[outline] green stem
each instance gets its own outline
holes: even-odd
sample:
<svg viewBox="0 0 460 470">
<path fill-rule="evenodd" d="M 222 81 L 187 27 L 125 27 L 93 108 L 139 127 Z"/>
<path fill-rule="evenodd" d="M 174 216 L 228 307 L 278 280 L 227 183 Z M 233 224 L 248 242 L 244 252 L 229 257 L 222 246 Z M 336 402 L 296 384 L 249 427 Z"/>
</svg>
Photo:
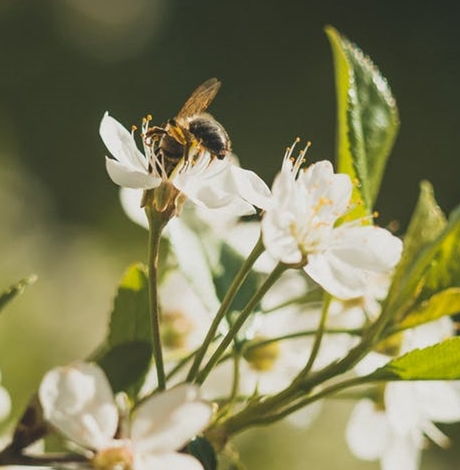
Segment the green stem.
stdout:
<svg viewBox="0 0 460 470">
<path fill-rule="evenodd" d="M 205 366 L 197 376 L 195 381 L 199 384 L 203 383 L 209 374 L 226 350 L 252 312 L 253 310 L 265 294 L 279 278 L 284 271 L 289 268 L 289 267 L 281 263 L 279 263 L 265 281 L 255 293 L 241 312 L 213 354 Z"/>
<path fill-rule="evenodd" d="M 70 454 L 52 453 L 41 456 L 24 455 L 21 453 L 17 453 L 10 447 L 6 447 L 0 454 L 0 466 L 8 466 L 12 465 L 27 466 L 45 466 L 54 467 L 54 465 L 69 463 L 78 464 L 89 462 L 87 458 L 81 455 L 75 454 Z"/>
<path fill-rule="evenodd" d="M 392 309 L 386 308 L 382 312 L 376 322 L 363 332 L 363 336 L 360 343 L 350 350 L 348 354 L 340 360 L 333 362 L 322 369 L 314 372 L 303 378 L 299 375 L 299 380 L 296 379 L 291 385 L 277 394 L 270 397 L 260 403 L 250 405 L 237 414 L 231 417 L 225 422 L 222 425 L 227 436 L 243 430 L 258 418 L 262 418 L 270 414 L 272 410 L 280 409 L 303 394 L 308 393 L 315 387 L 336 376 L 340 375 L 349 370 L 360 361 L 379 339 L 386 326 L 392 317 Z"/>
<path fill-rule="evenodd" d="M 228 312 L 237 293 L 250 272 L 255 262 L 264 251 L 264 246 L 260 237 L 252 251 L 246 259 L 237 273 L 223 299 L 219 309 L 214 318 L 201 347 L 199 348 L 186 379 L 187 382 L 192 382 L 197 376 L 199 369 L 209 347 L 216 335 L 219 325 Z"/>
<path fill-rule="evenodd" d="M 270 424 L 282 419 L 300 409 L 316 401 L 327 397 L 340 391 L 354 386 L 363 385 L 370 382 L 368 377 L 357 377 L 330 386 L 318 393 L 300 400 L 288 407 L 277 413 L 259 418 L 255 418 L 251 421 L 246 423 L 246 426 L 253 426 Z"/>
<path fill-rule="evenodd" d="M 269 338 L 252 343 L 250 341 L 246 341 L 246 345 L 243 344 L 243 348 L 245 351 L 249 351 L 274 343 L 286 340 L 294 339 L 316 335 L 318 330 L 316 328 L 311 330 L 304 330 L 294 333 L 287 334 L 276 337 Z M 363 330 L 360 328 L 351 329 L 343 328 L 330 328 L 328 329 L 324 329 L 324 334 L 329 334 L 333 335 L 338 334 L 347 334 L 355 336 L 360 336 Z M 228 353 L 220 358 L 219 363 L 226 361 L 232 357 L 232 353 Z"/>
<path fill-rule="evenodd" d="M 306 376 L 311 370 L 317 357 L 322 341 L 324 335 L 325 329 L 329 308 L 331 301 L 331 295 L 325 294 L 322 308 L 320 321 L 312 349 L 308 361 L 306 365 L 299 375 Z"/>
<path fill-rule="evenodd" d="M 159 390 L 165 390 L 166 384 L 163 356 L 160 331 L 160 313 L 158 292 L 157 288 L 158 266 L 158 260 L 161 234 L 163 229 L 167 223 L 167 219 L 163 218 L 161 213 L 150 207 L 146 207 L 145 210 L 149 223 L 148 265 L 149 277 L 149 295 L 151 326 L 153 353 L 157 372 L 158 386 Z"/>
</svg>

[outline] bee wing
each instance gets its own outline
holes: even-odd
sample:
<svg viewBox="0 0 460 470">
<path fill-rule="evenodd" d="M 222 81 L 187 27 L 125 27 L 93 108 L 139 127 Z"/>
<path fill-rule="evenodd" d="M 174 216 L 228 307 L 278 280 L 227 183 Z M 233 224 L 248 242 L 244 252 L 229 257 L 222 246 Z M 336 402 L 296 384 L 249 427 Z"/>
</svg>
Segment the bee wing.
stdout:
<svg viewBox="0 0 460 470">
<path fill-rule="evenodd" d="M 198 114 L 206 110 L 215 97 L 221 86 L 221 82 L 217 78 L 212 78 L 207 80 L 198 87 L 194 91 L 182 107 L 177 116 L 179 118 L 184 118 Z"/>
</svg>

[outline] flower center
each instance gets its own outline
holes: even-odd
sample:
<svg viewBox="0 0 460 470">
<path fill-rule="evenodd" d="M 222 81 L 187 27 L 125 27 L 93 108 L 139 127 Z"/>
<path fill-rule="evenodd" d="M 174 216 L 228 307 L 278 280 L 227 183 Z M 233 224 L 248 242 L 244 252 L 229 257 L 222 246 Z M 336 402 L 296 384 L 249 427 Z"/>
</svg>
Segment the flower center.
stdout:
<svg viewBox="0 0 460 470">
<path fill-rule="evenodd" d="M 265 342 L 267 338 L 259 337 L 249 342 L 246 350 L 244 353 L 244 357 L 252 368 L 253 369 L 260 372 L 266 372 L 272 370 L 280 354 L 280 343 L 275 341 L 264 344 L 260 344 Z"/>
<path fill-rule="evenodd" d="M 127 446 L 121 446 L 119 447 L 114 447 L 101 450 L 97 453 L 92 462 L 94 468 L 98 470 L 133 470 L 133 455 L 130 448 Z"/>
<path fill-rule="evenodd" d="M 162 313 L 161 335 L 163 343 L 165 346 L 171 349 L 179 349 L 185 347 L 189 335 L 193 330 L 193 323 L 180 311 L 170 311 Z"/>
</svg>

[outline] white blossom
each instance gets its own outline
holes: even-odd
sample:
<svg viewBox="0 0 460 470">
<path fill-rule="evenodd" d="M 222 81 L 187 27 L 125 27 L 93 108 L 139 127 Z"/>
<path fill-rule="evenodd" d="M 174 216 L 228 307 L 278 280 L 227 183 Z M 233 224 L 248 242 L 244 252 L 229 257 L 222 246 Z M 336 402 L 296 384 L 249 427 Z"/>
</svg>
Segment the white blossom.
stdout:
<svg viewBox="0 0 460 470">
<path fill-rule="evenodd" d="M 54 368 L 46 374 L 39 388 L 39 396 L 45 418 L 69 439 L 94 453 L 93 464 L 96 468 L 104 469 L 116 464 L 124 465 L 135 470 L 147 470 L 151 468 L 158 470 L 199 470 L 203 467 L 194 457 L 176 452 L 209 424 L 212 413 L 211 405 L 199 399 L 197 387 L 187 385 L 182 385 L 156 395 L 146 400 L 134 410 L 131 417 L 128 435 L 115 439 L 119 418 L 113 394 L 105 374 L 97 365 L 90 363 L 78 363 L 70 366 Z"/>
<path fill-rule="evenodd" d="M 408 381 L 406 382 L 390 382 L 385 387 L 382 403 L 375 403 L 367 399 L 360 401 L 353 411 L 348 424 L 346 434 L 348 444 L 353 453 L 359 458 L 366 460 L 380 460 L 382 470 L 414 470 L 418 469 L 426 437 L 441 446 L 448 446 L 449 439 L 438 429 L 434 423 L 452 423 L 460 420 L 460 395 L 459 382 L 439 381 Z M 415 348 L 427 347 L 453 335 L 453 326 L 450 318 L 442 318 L 441 320 L 418 327 L 405 333 L 401 351 L 405 353 Z M 356 367 L 359 375 L 368 374 L 388 361 L 388 356 L 372 352 Z"/>
<path fill-rule="evenodd" d="M 263 241 L 268 252 L 277 260 L 287 264 L 303 264 L 306 273 L 332 295 L 341 299 L 348 299 L 358 297 L 364 294 L 370 273 L 390 272 L 399 260 L 402 248 L 401 241 L 384 229 L 369 225 L 363 225 L 361 220 L 336 226 L 336 221 L 349 210 L 352 191 L 352 184 L 348 175 L 334 173 L 330 162 L 322 161 L 311 165 L 305 170 L 301 168 L 305 150 L 294 162 L 291 158 L 292 148 L 286 154 L 281 171 L 275 179 L 270 200 L 266 205 L 267 209 L 262 221 Z"/>
<path fill-rule="evenodd" d="M 263 181 L 254 172 L 242 169 L 232 163 L 229 158 L 219 159 L 213 157 L 206 149 L 199 146 L 194 146 L 189 149 L 187 155 L 179 160 L 172 171 L 167 171 L 163 160 L 156 153 L 152 145 L 143 137 L 144 154 L 137 148 L 134 136 L 117 121 L 106 112 L 101 122 L 100 135 L 105 145 L 114 158 L 106 157 L 106 168 L 113 182 L 123 187 L 141 189 L 145 190 L 155 188 L 164 182 L 171 184 L 191 201 L 199 206 L 211 209 L 221 209 L 237 215 L 247 215 L 255 212 L 254 205 L 258 207 L 265 202 L 269 190 Z M 145 136 L 149 125 L 149 120 L 145 118 L 143 126 L 143 136 Z"/>
</svg>

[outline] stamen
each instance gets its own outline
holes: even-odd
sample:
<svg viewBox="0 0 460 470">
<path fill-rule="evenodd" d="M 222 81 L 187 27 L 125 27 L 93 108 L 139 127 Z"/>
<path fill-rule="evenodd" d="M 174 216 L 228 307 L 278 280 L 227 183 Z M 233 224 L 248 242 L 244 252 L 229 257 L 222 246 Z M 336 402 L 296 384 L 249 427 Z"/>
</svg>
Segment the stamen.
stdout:
<svg viewBox="0 0 460 470">
<path fill-rule="evenodd" d="M 426 435 L 434 442 L 439 446 L 443 448 L 448 448 L 450 445 L 450 441 L 449 437 L 444 434 L 441 430 L 434 425 L 431 421 L 427 421 L 423 426 L 423 430 Z"/>
</svg>

